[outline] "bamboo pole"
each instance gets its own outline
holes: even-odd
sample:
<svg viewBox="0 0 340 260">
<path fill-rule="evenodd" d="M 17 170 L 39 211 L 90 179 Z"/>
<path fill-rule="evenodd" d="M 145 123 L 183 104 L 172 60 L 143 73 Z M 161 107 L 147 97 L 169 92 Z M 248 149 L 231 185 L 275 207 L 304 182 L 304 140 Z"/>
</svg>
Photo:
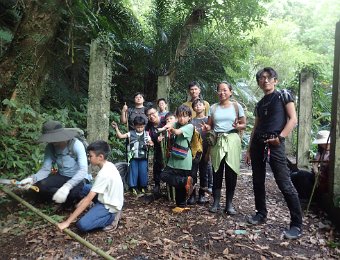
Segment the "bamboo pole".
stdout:
<svg viewBox="0 0 340 260">
<path fill-rule="evenodd" d="M 99 248 L 95 246 L 78 235 L 69 229 L 67 229 L 67 228 L 62 231 L 93 251 L 97 254 L 101 256 L 105 259 L 114 260 L 114 258 Z M 35 213 L 44 219 L 56 226 L 57 226 L 58 222 L 53 219 L 40 211 L 40 210 L 36 208 L 12 192 L 12 191 L 5 187 L 1 187 L 2 190 L 7 194 L 19 202 L 27 207 Z"/>
</svg>

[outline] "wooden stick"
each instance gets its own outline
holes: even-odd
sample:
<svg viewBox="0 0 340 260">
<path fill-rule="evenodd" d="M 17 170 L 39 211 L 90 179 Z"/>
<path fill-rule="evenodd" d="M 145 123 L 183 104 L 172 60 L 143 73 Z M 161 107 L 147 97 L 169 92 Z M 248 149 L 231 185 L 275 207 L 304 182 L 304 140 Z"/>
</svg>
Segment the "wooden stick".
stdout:
<svg viewBox="0 0 340 260">
<path fill-rule="evenodd" d="M 10 190 L 5 187 L 1 187 L 2 190 L 7 194 L 19 202 L 27 207 L 35 213 L 44 219 L 56 226 L 57 226 L 58 222 L 53 219 L 42 212 L 15 194 Z M 95 246 L 81 237 L 76 234 L 69 229 L 68 230 L 67 228 L 62 231 L 93 251 L 97 254 L 101 256 L 105 259 L 113 260 L 114 258 L 99 248 Z"/>
</svg>

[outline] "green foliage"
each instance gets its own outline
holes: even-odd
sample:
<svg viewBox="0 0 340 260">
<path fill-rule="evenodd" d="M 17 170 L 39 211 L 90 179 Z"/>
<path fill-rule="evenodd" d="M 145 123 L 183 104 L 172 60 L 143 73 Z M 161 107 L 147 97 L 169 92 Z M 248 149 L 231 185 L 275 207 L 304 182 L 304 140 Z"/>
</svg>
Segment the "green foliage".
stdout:
<svg viewBox="0 0 340 260">
<path fill-rule="evenodd" d="M 19 106 L 14 102 L 8 100 L 4 100 L 3 103 L 12 111 L 13 115 L 9 123 L 7 116 L 3 114 L 0 114 L 0 132 L 2 133 L 2 137 L 0 141 L 0 150 L 2 151 L 0 155 L 0 169 L 5 178 L 20 179 L 33 173 L 38 170 L 43 158 L 42 155 L 42 147 L 38 145 L 35 140 L 38 138 L 43 120 L 41 116 L 34 111 L 29 105 Z"/>
<path fill-rule="evenodd" d="M 110 127 L 109 134 L 109 143 L 111 147 L 111 153 L 108 159 L 110 161 L 114 163 L 118 162 L 119 161 L 126 161 L 126 140 L 124 139 L 120 139 L 116 137 L 116 133 L 112 127 Z M 120 115 L 118 113 L 112 112 L 110 115 L 110 122 L 114 121 L 119 123 L 120 119 Z M 121 133 L 125 133 L 128 131 L 126 125 L 119 125 L 119 130 L 120 128 Z"/>
</svg>

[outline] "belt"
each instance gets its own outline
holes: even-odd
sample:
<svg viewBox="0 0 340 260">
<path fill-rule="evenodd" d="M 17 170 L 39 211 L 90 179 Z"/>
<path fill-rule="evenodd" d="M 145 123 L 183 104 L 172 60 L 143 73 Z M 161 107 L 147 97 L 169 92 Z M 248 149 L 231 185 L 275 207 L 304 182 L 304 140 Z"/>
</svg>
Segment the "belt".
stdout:
<svg viewBox="0 0 340 260">
<path fill-rule="evenodd" d="M 279 135 L 275 133 L 258 133 L 256 134 L 255 135 L 256 139 L 264 139 L 264 140 L 276 138 Z"/>
<path fill-rule="evenodd" d="M 238 130 L 237 129 L 233 129 L 227 132 L 216 132 L 217 137 L 218 137 L 224 134 L 238 133 Z"/>
</svg>

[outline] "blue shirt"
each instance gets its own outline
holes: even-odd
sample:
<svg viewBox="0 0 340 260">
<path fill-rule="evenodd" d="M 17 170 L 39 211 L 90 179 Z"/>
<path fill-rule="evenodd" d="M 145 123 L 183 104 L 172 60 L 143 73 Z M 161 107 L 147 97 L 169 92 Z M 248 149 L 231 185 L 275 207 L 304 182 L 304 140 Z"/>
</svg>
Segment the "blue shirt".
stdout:
<svg viewBox="0 0 340 260">
<path fill-rule="evenodd" d="M 235 121 L 237 115 L 236 114 L 235 108 L 233 104 L 226 108 L 222 107 L 217 103 L 213 105 L 210 108 L 208 115 L 210 117 L 212 117 L 213 126 L 213 130 L 218 133 L 225 133 L 230 131 L 234 129 L 233 124 Z M 244 111 L 241 105 L 237 103 L 239 112 L 239 118 L 245 116 Z"/>
<path fill-rule="evenodd" d="M 70 184 L 74 187 L 86 178 L 90 180 L 92 179 L 91 175 L 88 175 L 88 170 L 87 157 L 84 145 L 80 141 L 76 139 L 73 148 L 73 152 L 76 158 L 72 158 L 68 145 L 62 150 L 56 148 L 50 143 L 46 146 L 44 160 L 42 168 L 35 174 L 33 176 L 34 182 L 37 182 L 41 180 L 46 178 L 51 172 L 53 162 L 57 163 L 58 170 L 58 174 L 72 178 L 66 182 Z"/>
</svg>

